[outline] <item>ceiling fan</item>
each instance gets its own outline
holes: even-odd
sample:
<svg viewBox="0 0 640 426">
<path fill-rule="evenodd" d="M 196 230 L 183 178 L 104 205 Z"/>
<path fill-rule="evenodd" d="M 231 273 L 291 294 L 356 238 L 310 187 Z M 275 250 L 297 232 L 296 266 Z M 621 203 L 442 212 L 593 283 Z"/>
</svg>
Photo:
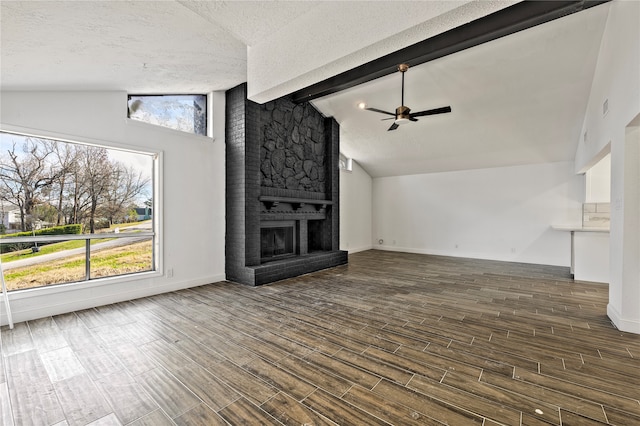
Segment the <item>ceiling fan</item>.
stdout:
<svg viewBox="0 0 640 426">
<path fill-rule="evenodd" d="M 375 108 L 365 107 L 366 110 L 393 116 L 394 122 L 388 130 L 391 131 L 397 129 L 401 123 L 402 124 L 412 121 L 418 121 L 417 117 L 446 113 L 451 112 L 451 107 L 449 106 L 428 110 L 411 113 L 411 109 L 404 105 L 404 75 L 410 66 L 407 64 L 398 64 L 398 69 L 402 74 L 402 102 L 400 107 L 396 108 L 395 113 L 389 112 Z M 390 118 L 382 120 L 389 120 Z"/>
</svg>

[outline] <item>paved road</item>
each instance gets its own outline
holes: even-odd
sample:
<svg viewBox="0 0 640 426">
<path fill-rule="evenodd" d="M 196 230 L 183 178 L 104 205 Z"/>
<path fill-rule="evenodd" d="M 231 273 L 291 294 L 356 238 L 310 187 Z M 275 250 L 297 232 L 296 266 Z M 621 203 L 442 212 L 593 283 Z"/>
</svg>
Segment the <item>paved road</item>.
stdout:
<svg viewBox="0 0 640 426">
<path fill-rule="evenodd" d="M 66 250 L 54 253 L 36 256 L 25 259 L 2 263 L 2 269 L 5 271 L 16 268 L 34 265 L 77 255 L 85 253 L 85 247 L 81 247 L 79 248 Z M 135 237 L 135 234 L 132 234 L 132 238 L 120 238 L 104 242 L 91 245 L 91 253 L 120 246 L 136 243 L 140 241 L 151 239 L 151 237 Z M 142 224 L 134 229 L 137 229 L 147 231 L 151 229 L 151 224 L 148 225 Z M 127 228 L 129 231 L 135 228 L 132 228 Z"/>
</svg>

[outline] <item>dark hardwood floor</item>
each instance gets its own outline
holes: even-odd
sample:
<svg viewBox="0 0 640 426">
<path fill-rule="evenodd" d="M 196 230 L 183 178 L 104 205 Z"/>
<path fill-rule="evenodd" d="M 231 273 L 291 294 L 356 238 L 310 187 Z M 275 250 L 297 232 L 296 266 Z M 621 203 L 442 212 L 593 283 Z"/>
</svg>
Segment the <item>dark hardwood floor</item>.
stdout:
<svg viewBox="0 0 640 426">
<path fill-rule="evenodd" d="M 606 317 L 607 285 L 571 282 L 565 268 L 373 251 L 351 255 L 348 265 L 256 288 L 225 282 L 18 324 L 11 330 L 3 326 L 0 374 L 0 415 L 4 425 L 250 425 L 269 424 L 302 425 L 438 425 L 582 425 L 597 424 L 640 425 L 640 336 L 617 331 Z"/>
</svg>

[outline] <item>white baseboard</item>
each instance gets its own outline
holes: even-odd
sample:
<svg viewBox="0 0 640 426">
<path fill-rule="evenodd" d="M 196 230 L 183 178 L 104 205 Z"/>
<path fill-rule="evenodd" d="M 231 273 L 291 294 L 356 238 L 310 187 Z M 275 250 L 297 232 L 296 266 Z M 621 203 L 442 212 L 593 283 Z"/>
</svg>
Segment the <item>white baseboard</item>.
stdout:
<svg viewBox="0 0 640 426">
<path fill-rule="evenodd" d="M 365 246 L 361 247 L 348 249 L 348 253 L 351 254 L 360 252 L 370 250 L 373 248 L 370 244 L 369 246 Z"/>
<path fill-rule="evenodd" d="M 374 245 L 371 249 L 378 250 L 400 252 L 407 253 L 420 254 L 461 258 L 496 261 L 532 264 L 541 264 L 529 259 L 523 259 L 513 255 L 498 256 L 484 253 L 460 251 L 458 250 L 436 250 L 419 248 L 382 245 Z M 569 265 L 546 263 L 545 265 L 568 267 Z"/>
<path fill-rule="evenodd" d="M 112 288 L 108 285 L 103 285 L 89 289 L 85 286 L 78 286 L 75 290 L 71 284 L 62 290 L 53 288 L 38 292 L 34 291 L 28 295 L 21 295 L 12 300 L 10 295 L 10 304 L 13 322 L 17 323 L 36 319 L 125 301 L 198 286 L 225 280 L 225 274 L 217 274 L 212 276 L 184 281 L 159 284 L 159 280 L 155 280 L 151 283 L 143 281 L 132 280 L 124 286 L 115 283 Z M 0 326 L 8 324 L 8 320 L 3 300 L 1 304 Z"/>
<path fill-rule="evenodd" d="M 607 314 L 610 319 L 618 329 L 618 330 L 622 331 L 636 334 L 640 334 L 640 320 L 629 320 L 623 318 L 615 307 L 609 303 L 607 306 Z"/>
</svg>

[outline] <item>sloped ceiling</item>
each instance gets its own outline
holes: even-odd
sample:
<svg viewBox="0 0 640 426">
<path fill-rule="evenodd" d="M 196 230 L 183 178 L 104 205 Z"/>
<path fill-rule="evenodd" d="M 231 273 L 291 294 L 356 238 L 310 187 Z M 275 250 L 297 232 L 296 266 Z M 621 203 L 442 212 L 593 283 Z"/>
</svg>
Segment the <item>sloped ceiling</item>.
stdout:
<svg viewBox="0 0 640 426">
<path fill-rule="evenodd" d="M 42 2 L 1 2 L 2 90 L 124 90 L 136 93 L 185 93 L 227 89 L 244 81 L 246 73 L 246 45 L 222 27 L 211 24 L 177 2 L 169 1 L 98 1 L 80 2 L 64 1 Z"/>
<path fill-rule="evenodd" d="M 92 1 L 0 1 L 1 90 L 122 90 L 139 93 L 199 93 L 228 89 L 247 80 L 248 56 L 257 70 L 249 84 L 260 92 L 270 92 L 251 99 L 264 102 L 281 96 L 328 76 L 324 66 L 338 58 L 343 58 L 336 71 L 343 71 L 364 61 L 374 59 L 378 48 L 369 46 L 419 23 L 433 19 L 452 9 L 468 4 L 463 15 L 471 19 L 507 6 L 514 1 L 477 3 L 468 0 L 421 2 L 403 2 L 403 9 L 394 1 L 355 2 L 351 1 L 193 1 L 186 0 L 129 1 L 96 0 Z M 418 35 L 414 35 L 391 44 L 411 43 Z M 362 57 L 344 58 L 354 52 L 368 52 Z M 449 29 L 456 21 L 438 27 L 442 31 Z M 296 80 L 274 91 L 270 88 Z M 352 13 L 345 17 L 345 9 Z"/>
<path fill-rule="evenodd" d="M 335 117 L 341 126 L 341 149 L 344 154 L 355 159 L 374 177 L 402 175 L 573 160 L 579 138 L 609 6 L 602 5 L 409 69 L 405 76 L 405 104 L 415 112 L 450 105 L 452 113 L 420 118 L 418 122 L 404 124 L 394 131 L 386 131 L 393 121 L 380 121 L 387 116 L 357 108 L 358 103 L 364 102 L 371 107 L 393 112 L 401 103 L 401 74 L 395 74 L 313 101 L 316 106 L 327 115 Z"/>
<path fill-rule="evenodd" d="M 5 90 L 116 90 L 134 93 L 203 93 L 230 88 L 248 79 L 257 101 L 265 101 L 318 81 L 435 34 L 509 6 L 517 1 L 357 2 L 199 1 L 0 1 L 0 89 Z M 400 76 L 394 74 L 313 102 L 325 115 L 333 116 L 341 123 L 343 152 L 359 161 L 373 177 L 573 159 L 608 7 L 603 5 L 408 70 L 406 104 L 415 111 L 451 104 L 453 112 L 444 116 L 428 117 L 392 132 L 385 132 L 390 122 L 381 122 L 378 115 L 355 108 L 359 101 L 391 111 L 400 104 Z"/>
</svg>

